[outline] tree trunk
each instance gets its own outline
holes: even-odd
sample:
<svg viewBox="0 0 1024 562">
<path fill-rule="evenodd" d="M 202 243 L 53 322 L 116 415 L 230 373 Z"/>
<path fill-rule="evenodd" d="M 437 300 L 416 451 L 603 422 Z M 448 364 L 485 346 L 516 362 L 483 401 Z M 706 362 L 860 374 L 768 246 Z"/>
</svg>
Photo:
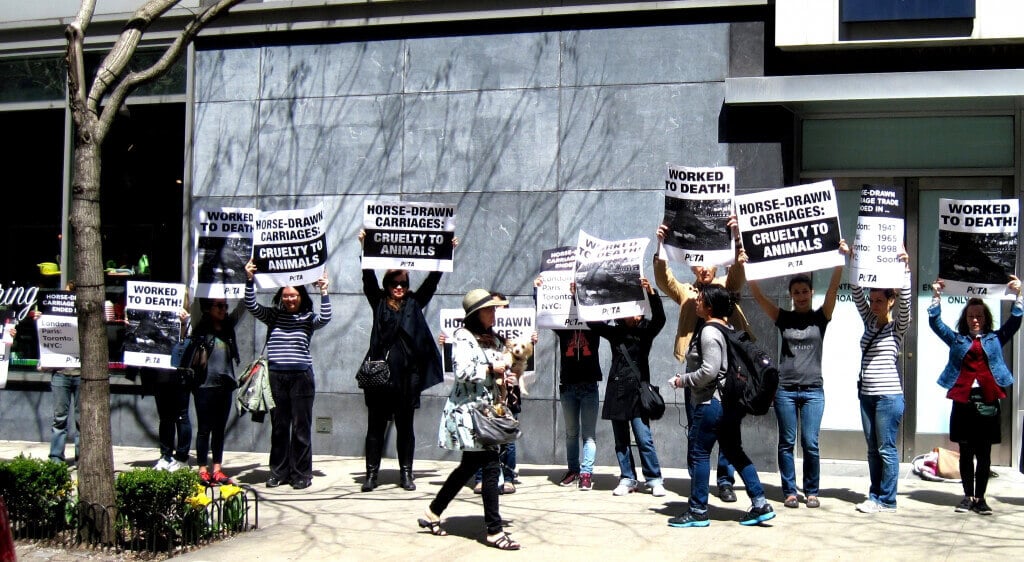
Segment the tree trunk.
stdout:
<svg viewBox="0 0 1024 562">
<path fill-rule="evenodd" d="M 114 513 L 113 459 L 111 439 L 107 332 L 104 312 L 105 290 L 101 232 L 100 193 L 101 147 L 94 133 L 97 122 L 94 115 L 87 114 L 76 131 L 74 154 L 70 221 L 74 230 L 76 286 L 82 372 L 81 377 L 81 450 L 79 456 L 79 500 L 86 509 L 87 525 L 81 530 L 106 544 L 114 541 L 114 521 L 103 508 L 110 508 L 109 515 Z"/>
</svg>

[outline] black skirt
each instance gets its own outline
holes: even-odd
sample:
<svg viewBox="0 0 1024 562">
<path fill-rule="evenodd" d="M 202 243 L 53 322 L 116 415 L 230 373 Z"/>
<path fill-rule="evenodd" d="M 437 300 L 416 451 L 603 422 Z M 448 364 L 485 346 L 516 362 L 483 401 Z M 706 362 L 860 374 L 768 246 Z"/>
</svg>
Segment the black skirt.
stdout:
<svg viewBox="0 0 1024 562">
<path fill-rule="evenodd" d="M 985 416 L 980 413 L 975 402 L 964 403 L 953 401 L 950 417 L 950 441 L 958 443 L 980 443 L 997 444 L 1001 442 L 1001 419 L 998 401 L 994 403 L 995 409 L 995 415 Z"/>
</svg>

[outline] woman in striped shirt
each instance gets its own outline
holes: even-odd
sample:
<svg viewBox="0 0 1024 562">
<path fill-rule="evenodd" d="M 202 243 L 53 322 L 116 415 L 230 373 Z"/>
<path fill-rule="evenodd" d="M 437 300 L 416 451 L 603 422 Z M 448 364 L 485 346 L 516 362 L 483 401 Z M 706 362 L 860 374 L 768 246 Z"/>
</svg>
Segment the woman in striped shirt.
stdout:
<svg viewBox="0 0 1024 562">
<path fill-rule="evenodd" d="M 856 506 L 857 510 L 866 513 L 895 512 L 899 462 L 896 440 L 905 405 L 898 363 L 903 341 L 911 321 L 911 282 L 908 254 L 903 250 L 897 258 L 906 265 L 903 286 L 898 289 L 871 288 L 867 300 L 862 287 L 853 285 L 852 296 L 864 323 L 864 332 L 860 341 L 862 356 L 858 383 L 862 425 L 867 445 L 870 486 L 868 499 Z"/>
<path fill-rule="evenodd" d="M 288 483 L 295 489 L 303 489 L 311 486 L 312 470 L 312 453 L 311 440 L 312 410 L 315 393 L 315 379 L 309 347 L 313 331 L 322 328 L 331 320 L 332 311 L 328 291 L 329 282 L 326 272 L 315 283 L 321 294 L 320 313 L 314 312 L 312 302 L 304 286 L 289 286 L 279 289 L 273 300 L 272 308 L 257 303 L 254 285 L 255 264 L 250 260 L 246 265 L 247 280 L 244 298 L 246 308 L 260 321 L 268 325 L 267 352 L 271 391 L 276 406 L 271 412 L 272 429 L 270 459 L 271 474 L 265 485 L 272 488 Z"/>
</svg>

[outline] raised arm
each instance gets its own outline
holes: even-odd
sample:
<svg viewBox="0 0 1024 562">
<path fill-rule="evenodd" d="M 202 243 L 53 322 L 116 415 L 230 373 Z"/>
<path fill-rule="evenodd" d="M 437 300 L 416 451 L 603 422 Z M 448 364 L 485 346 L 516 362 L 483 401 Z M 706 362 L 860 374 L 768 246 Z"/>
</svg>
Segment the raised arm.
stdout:
<svg viewBox="0 0 1024 562">
<path fill-rule="evenodd" d="M 838 294 L 838 290 L 841 280 L 844 266 L 836 266 L 833 270 L 822 308 L 824 314 L 827 319 L 831 320 L 837 299 Z M 839 252 L 845 256 L 849 256 L 849 248 L 844 239 L 840 241 Z"/>
<path fill-rule="evenodd" d="M 779 307 L 764 295 L 757 281 L 752 280 L 747 283 L 755 300 L 768 317 L 772 320 L 773 323 L 778 320 L 779 312 Z"/>
</svg>

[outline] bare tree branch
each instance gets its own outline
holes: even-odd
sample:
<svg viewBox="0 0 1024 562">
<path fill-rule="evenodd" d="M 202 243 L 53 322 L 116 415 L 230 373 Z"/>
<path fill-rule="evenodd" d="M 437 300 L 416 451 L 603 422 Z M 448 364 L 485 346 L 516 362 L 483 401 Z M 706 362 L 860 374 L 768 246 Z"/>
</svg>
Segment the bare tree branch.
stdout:
<svg viewBox="0 0 1024 562">
<path fill-rule="evenodd" d="M 135 12 L 125 25 L 121 34 L 99 67 L 88 97 L 89 110 L 98 113 L 101 101 L 107 90 L 120 79 L 132 56 L 136 51 L 141 38 L 152 22 L 177 4 L 181 0 L 150 0 Z"/>
<path fill-rule="evenodd" d="M 86 79 L 84 69 L 84 36 L 93 16 L 95 7 L 95 0 L 83 0 L 80 6 L 80 10 L 75 19 L 65 30 L 68 46 L 66 57 L 66 62 L 68 66 L 69 86 L 69 104 L 84 109 L 86 101 Z"/>
<path fill-rule="evenodd" d="M 107 109 L 103 113 L 100 119 L 99 129 L 104 135 L 111 125 L 117 110 L 132 91 L 139 86 L 163 75 L 183 53 L 186 47 L 207 24 L 231 8 L 245 0 L 220 0 L 215 4 L 209 7 L 202 12 L 186 26 L 175 40 L 155 63 L 146 69 L 136 72 L 131 72 L 120 81 L 110 94 L 106 104 Z"/>
</svg>

